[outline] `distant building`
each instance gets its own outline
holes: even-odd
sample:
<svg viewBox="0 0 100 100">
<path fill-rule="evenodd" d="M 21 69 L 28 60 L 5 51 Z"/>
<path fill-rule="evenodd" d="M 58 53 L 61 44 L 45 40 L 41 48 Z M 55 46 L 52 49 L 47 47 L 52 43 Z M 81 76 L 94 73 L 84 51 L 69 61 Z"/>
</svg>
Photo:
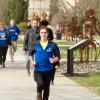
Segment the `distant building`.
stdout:
<svg viewBox="0 0 100 100">
<path fill-rule="evenodd" d="M 29 17 L 33 16 L 34 12 L 38 14 L 39 16 L 44 10 L 49 16 L 50 12 L 50 1 L 52 0 L 29 0 L 28 14 Z"/>
</svg>

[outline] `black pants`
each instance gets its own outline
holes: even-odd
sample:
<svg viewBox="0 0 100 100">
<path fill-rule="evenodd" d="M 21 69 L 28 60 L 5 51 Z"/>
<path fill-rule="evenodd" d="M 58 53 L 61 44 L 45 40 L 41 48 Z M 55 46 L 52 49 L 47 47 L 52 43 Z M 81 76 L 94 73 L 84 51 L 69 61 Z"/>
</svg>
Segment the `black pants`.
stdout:
<svg viewBox="0 0 100 100">
<path fill-rule="evenodd" d="M 49 96 L 49 91 L 51 78 L 52 74 L 51 76 L 52 72 L 52 71 L 43 72 L 41 71 L 34 71 L 34 78 L 37 84 L 37 92 L 42 93 L 43 90 L 43 100 L 48 100 Z"/>
<path fill-rule="evenodd" d="M 5 63 L 7 51 L 8 49 L 8 47 L 0 46 L 0 64 L 1 66 L 4 62 Z"/>
<path fill-rule="evenodd" d="M 52 75 L 51 81 L 54 81 L 55 71 L 56 73 L 56 68 L 54 67 L 59 66 L 60 66 L 59 60 L 58 62 L 56 62 L 53 64 Z"/>
<path fill-rule="evenodd" d="M 57 66 L 54 66 L 52 70 L 52 74 L 51 81 L 54 81 L 55 71 L 56 73 L 56 68 L 55 67 Z"/>
</svg>

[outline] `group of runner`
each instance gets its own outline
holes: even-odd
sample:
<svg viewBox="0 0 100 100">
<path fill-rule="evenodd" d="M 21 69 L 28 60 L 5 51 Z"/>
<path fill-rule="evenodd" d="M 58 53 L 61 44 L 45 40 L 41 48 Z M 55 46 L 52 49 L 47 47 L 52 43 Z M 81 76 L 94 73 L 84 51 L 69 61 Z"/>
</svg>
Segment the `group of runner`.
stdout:
<svg viewBox="0 0 100 100">
<path fill-rule="evenodd" d="M 38 21 L 35 19 L 33 19 L 28 21 L 27 28 L 25 34 L 23 46 L 23 51 L 25 52 L 26 64 L 26 68 L 29 76 L 30 74 L 30 63 L 33 67 L 34 71 L 34 80 L 36 81 L 37 85 L 37 100 L 48 100 L 49 96 L 50 83 L 54 84 L 54 80 L 55 68 L 56 65 L 59 65 L 60 56 L 60 52 L 58 47 L 56 43 L 53 42 L 53 33 L 51 29 L 49 27 L 48 29 L 48 24 L 49 24 L 47 20 L 42 20 L 39 24 Z M 14 61 L 13 55 L 14 57 L 14 52 L 16 52 L 17 44 L 18 37 L 20 33 L 20 29 L 15 25 L 15 21 L 13 20 L 10 21 L 10 26 L 6 27 L 4 23 L 0 22 L 0 66 L 1 68 L 5 68 L 5 64 L 6 56 L 8 48 L 9 46 L 9 50 L 11 61 L 11 62 L 15 62 Z"/>
<path fill-rule="evenodd" d="M 9 48 L 9 52 L 11 60 L 11 62 L 14 62 L 14 57 L 13 59 L 14 53 L 15 52 L 16 52 L 17 45 L 18 35 L 20 34 L 20 30 L 16 25 L 14 19 L 11 19 L 10 21 L 10 25 L 7 27 L 5 23 L 1 22 L 0 23 L 0 68 L 5 68 L 6 54 L 7 56 L 8 46 Z"/>
</svg>

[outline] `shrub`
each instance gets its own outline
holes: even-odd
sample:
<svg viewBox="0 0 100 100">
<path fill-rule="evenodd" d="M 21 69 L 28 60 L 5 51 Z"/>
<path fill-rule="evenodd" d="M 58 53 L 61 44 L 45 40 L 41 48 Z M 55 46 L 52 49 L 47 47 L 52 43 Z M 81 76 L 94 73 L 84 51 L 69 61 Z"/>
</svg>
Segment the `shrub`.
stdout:
<svg viewBox="0 0 100 100">
<path fill-rule="evenodd" d="M 27 23 L 25 22 L 20 22 L 18 25 L 22 33 L 25 33 L 27 25 Z"/>
</svg>

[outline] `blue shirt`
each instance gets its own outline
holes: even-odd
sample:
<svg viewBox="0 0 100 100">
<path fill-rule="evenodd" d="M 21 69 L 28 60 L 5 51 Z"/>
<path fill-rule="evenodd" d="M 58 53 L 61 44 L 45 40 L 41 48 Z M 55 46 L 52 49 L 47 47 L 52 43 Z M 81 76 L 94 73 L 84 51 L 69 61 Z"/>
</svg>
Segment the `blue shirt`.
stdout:
<svg viewBox="0 0 100 100">
<path fill-rule="evenodd" d="M 40 71 L 49 71 L 53 69 L 53 64 L 50 63 L 49 58 L 53 58 L 54 57 L 54 53 L 55 45 L 54 44 L 50 44 L 48 43 L 46 48 L 44 50 L 42 47 L 40 43 L 36 43 L 34 46 L 35 54 L 33 55 L 33 59 L 36 63 L 36 65 L 34 69 Z"/>
<path fill-rule="evenodd" d="M 7 38 L 7 34 L 8 34 L 6 29 L 2 30 L 0 30 L 0 46 L 8 46 Z"/>
<path fill-rule="evenodd" d="M 15 25 L 16 26 L 10 26 L 8 29 L 9 32 L 11 37 L 11 41 L 16 41 L 18 38 L 18 34 L 19 36 L 20 32 L 19 28 Z"/>
</svg>

